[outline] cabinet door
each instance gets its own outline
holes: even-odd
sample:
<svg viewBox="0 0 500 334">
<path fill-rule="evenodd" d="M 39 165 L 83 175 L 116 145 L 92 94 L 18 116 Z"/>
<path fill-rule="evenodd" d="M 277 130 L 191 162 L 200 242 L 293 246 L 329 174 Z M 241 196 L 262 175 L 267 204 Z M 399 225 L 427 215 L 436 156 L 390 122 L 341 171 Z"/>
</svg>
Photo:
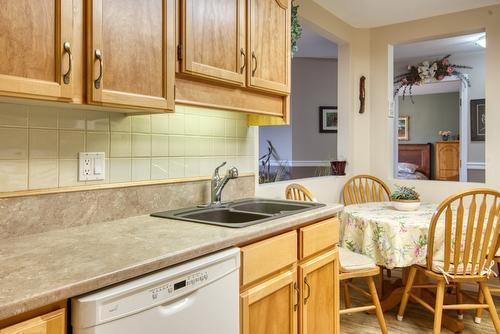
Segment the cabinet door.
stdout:
<svg viewBox="0 0 500 334">
<path fill-rule="evenodd" d="M 0 7 L 0 95 L 20 96 L 55 100 L 62 99 L 70 99 L 72 95 L 72 84 L 70 59 L 73 45 L 72 36 L 73 32 L 72 28 L 73 16 L 72 0 L 2 0 Z"/>
<path fill-rule="evenodd" d="M 249 0 L 249 22 L 248 26 L 249 36 L 248 72 L 249 78 L 249 86 L 266 91 L 289 94 L 290 90 L 290 62 L 291 58 L 290 41 L 290 27 L 291 23 L 290 16 L 291 5 L 289 0 Z"/>
<path fill-rule="evenodd" d="M 194 75 L 243 86 L 245 82 L 246 54 L 245 35 L 245 0 L 182 0 L 181 18 L 182 46 L 183 53 L 181 63 L 182 71 Z"/>
<path fill-rule="evenodd" d="M 174 109 L 175 47 L 175 15 L 174 0 L 89 0 L 90 27 L 88 54 L 88 71 L 89 75 L 87 83 L 90 103 L 132 108 L 155 109 Z"/>
<path fill-rule="evenodd" d="M 298 291 L 296 279 L 296 269 L 282 273 L 273 278 L 267 280 L 241 294 L 241 318 L 242 334 L 295 334 L 297 331 L 297 325 Z"/>
<path fill-rule="evenodd" d="M 313 258 L 299 266 L 299 272 L 301 292 L 301 314 L 300 319 L 301 329 L 300 334 L 310 334 L 321 333 L 328 334 L 339 333 L 338 327 L 339 323 L 338 265 L 338 250 L 333 250 Z"/>
<path fill-rule="evenodd" d="M 40 316 L 34 318 L 8 327 L 0 330 L 0 334 L 66 334 L 66 309 L 61 309 L 50 313 Z"/>
<path fill-rule="evenodd" d="M 436 150 L 437 152 L 437 178 L 443 180 L 449 180 L 458 181 L 459 179 L 460 160 L 459 143 L 438 143 Z"/>
</svg>

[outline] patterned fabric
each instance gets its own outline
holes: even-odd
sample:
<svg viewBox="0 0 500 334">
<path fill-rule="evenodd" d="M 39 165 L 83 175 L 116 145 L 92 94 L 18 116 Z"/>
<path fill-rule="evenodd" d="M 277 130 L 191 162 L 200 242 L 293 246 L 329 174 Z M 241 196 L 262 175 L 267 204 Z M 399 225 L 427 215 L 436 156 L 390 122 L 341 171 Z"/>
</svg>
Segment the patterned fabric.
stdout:
<svg viewBox="0 0 500 334">
<path fill-rule="evenodd" d="M 430 222 L 437 205 L 423 203 L 418 210 L 409 212 L 396 211 L 389 202 L 381 202 L 377 203 L 368 203 L 346 206 L 341 216 L 340 240 L 343 246 L 355 252 L 367 255 L 377 263 L 390 269 L 398 267 L 408 267 L 414 264 L 420 264 L 425 265 L 426 261 L 427 243 Z M 442 248 L 438 247 L 436 251 L 442 253 Z M 440 245 L 437 239 L 435 244 Z"/>
</svg>

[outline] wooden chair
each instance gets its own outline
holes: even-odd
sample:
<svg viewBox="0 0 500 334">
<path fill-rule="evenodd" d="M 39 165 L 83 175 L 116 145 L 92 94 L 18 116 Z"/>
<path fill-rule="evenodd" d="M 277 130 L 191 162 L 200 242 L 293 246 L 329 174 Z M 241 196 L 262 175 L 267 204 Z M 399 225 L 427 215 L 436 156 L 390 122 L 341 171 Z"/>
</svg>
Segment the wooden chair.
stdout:
<svg viewBox="0 0 500 334">
<path fill-rule="evenodd" d="M 286 199 L 291 200 L 302 201 L 306 201 L 317 202 L 312 193 L 305 187 L 299 184 L 294 183 L 296 184 L 291 184 L 286 187 L 285 193 Z"/>
<path fill-rule="evenodd" d="M 474 319 L 475 323 L 481 323 L 482 319 L 482 309 L 478 309 L 476 312 L 476 315 Z M 497 265 L 497 270 L 499 280 L 500 278 L 500 257 L 498 256 L 493 260 L 495 261 Z M 484 296 L 480 289 L 479 294 L 479 303 L 484 303 Z M 490 288 L 490 292 L 499 293 L 500 293 L 500 288 Z M 497 250 L 497 256 L 499 252 Z"/>
<path fill-rule="evenodd" d="M 340 310 L 340 315 L 376 310 L 375 311 L 381 331 L 384 334 L 388 333 L 386 324 L 373 277 L 379 275 L 380 269 L 372 259 L 367 256 L 353 252 L 343 247 L 339 247 L 339 255 L 341 271 L 339 278 L 343 285 L 344 291 L 344 300 L 345 308 Z M 369 298 L 372 300 L 372 304 L 364 306 L 351 307 L 350 288 Z M 368 284 L 369 292 L 362 289 L 357 286 L 352 284 L 352 278 L 366 278 Z"/>
<path fill-rule="evenodd" d="M 373 277 L 379 275 L 380 270 L 372 259 L 364 255 L 355 253 L 339 246 L 340 264 L 341 268 L 340 279 L 344 287 L 344 300 L 346 308 L 340 311 L 340 314 L 363 312 L 370 310 L 375 310 L 380 327 L 383 334 L 387 334 L 387 329 L 385 321 Z M 315 202 L 316 200 L 311 192 L 306 188 L 299 184 L 291 184 L 285 189 L 286 198 L 292 200 L 311 201 Z M 350 288 L 351 288 L 372 299 L 373 304 L 365 306 L 355 307 L 351 307 Z M 366 278 L 368 282 L 369 292 L 351 284 L 353 278 Z"/>
<path fill-rule="evenodd" d="M 439 205 L 431 220 L 428 237 L 427 254 L 427 264 L 423 266 L 416 266 L 411 267 L 398 314 L 398 320 L 402 320 L 408 301 L 410 297 L 430 311 L 434 313 L 434 326 L 433 333 L 440 333 L 443 310 L 461 310 L 488 309 L 495 327 L 496 332 L 500 334 L 500 321 L 487 283 L 492 265 L 500 243 L 500 193 L 494 190 L 486 189 L 475 189 L 450 196 Z M 462 304 L 461 295 L 468 296 L 459 288 L 462 282 L 477 282 L 487 304 L 480 302 L 476 304 Z M 444 245 L 443 259 L 435 259 L 434 254 L 434 242 L 436 238 L 436 226 L 444 224 Z M 436 297 L 434 308 L 417 295 L 412 293 L 412 289 L 421 289 L 437 288 Z M 457 293 L 457 305 L 444 305 L 445 288 L 454 286 Z M 413 285 L 417 271 L 421 272 L 431 279 L 438 282 L 436 284 Z M 468 214 L 464 213 L 468 206 Z"/>
<path fill-rule="evenodd" d="M 379 202 L 390 201 L 390 189 L 383 181 L 373 176 L 367 175 L 358 175 L 349 179 L 346 183 L 343 190 L 343 200 L 345 205 L 357 204 L 371 202 Z"/>
<path fill-rule="evenodd" d="M 381 180 L 373 176 L 367 175 L 358 175 L 349 179 L 344 186 L 343 193 L 343 197 L 344 205 L 360 204 L 370 202 L 382 202 L 391 200 L 390 191 L 389 187 Z M 381 267 L 378 280 L 378 289 L 380 294 L 383 295 L 384 267 Z M 388 277 L 391 277 L 391 270 L 386 269 Z"/>
</svg>

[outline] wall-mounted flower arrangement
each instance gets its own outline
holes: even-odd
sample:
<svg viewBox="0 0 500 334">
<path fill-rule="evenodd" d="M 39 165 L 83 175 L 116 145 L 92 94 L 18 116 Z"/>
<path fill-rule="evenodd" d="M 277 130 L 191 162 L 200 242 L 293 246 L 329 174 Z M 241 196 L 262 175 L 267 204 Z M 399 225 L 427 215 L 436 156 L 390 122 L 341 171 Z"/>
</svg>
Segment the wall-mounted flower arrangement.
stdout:
<svg viewBox="0 0 500 334">
<path fill-rule="evenodd" d="M 408 65 L 408 72 L 399 75 L 394 78 L 394 83 L 395 87 L 394 96 L 400 93 L 401 89 L 403 92 L 403 99 L 408 93 L 413 104 L 412 94 L 413 86 L 420 85 L 434 81 L 440 81 L 450 76 L 456 76 L 470 87 L 470 82 L 467 76 L 466 76 L 457 69 L 472 69 L 472 67 L 458 64 L 451 64 L 449 60 L 451 55 L 447 55 L 446 57 L 433 61 L 434 62 L 425 61 L 417 65 Z"/>
</svg>

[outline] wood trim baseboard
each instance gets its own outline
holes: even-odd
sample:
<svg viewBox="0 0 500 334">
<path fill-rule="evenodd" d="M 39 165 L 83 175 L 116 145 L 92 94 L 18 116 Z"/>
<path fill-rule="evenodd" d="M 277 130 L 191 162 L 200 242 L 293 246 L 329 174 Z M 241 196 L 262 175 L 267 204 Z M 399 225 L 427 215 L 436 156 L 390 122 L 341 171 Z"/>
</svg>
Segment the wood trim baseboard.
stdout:
<svg viewBox="0 0 500 334">
<path fill-rule="evenodd" d="M 90 185 L 78 186 L 59 188 L 28 190 L 9 192 L 0 192 L 0 199 L 31 196 L 65 193 L 89 191 L 135 187 L 143 186 L 162 185 L 170 184 L 194 182 L 207 181 L 211 180 L 211 176 L 203 176 L 199 177 L 192 177 L 178 178 L 159 180 L 141 181 L 121 183 Z M 241 173 L 239 177 L 255 177 L 255 173 L 250 172 L 248 173 Z"/>
</svg>

